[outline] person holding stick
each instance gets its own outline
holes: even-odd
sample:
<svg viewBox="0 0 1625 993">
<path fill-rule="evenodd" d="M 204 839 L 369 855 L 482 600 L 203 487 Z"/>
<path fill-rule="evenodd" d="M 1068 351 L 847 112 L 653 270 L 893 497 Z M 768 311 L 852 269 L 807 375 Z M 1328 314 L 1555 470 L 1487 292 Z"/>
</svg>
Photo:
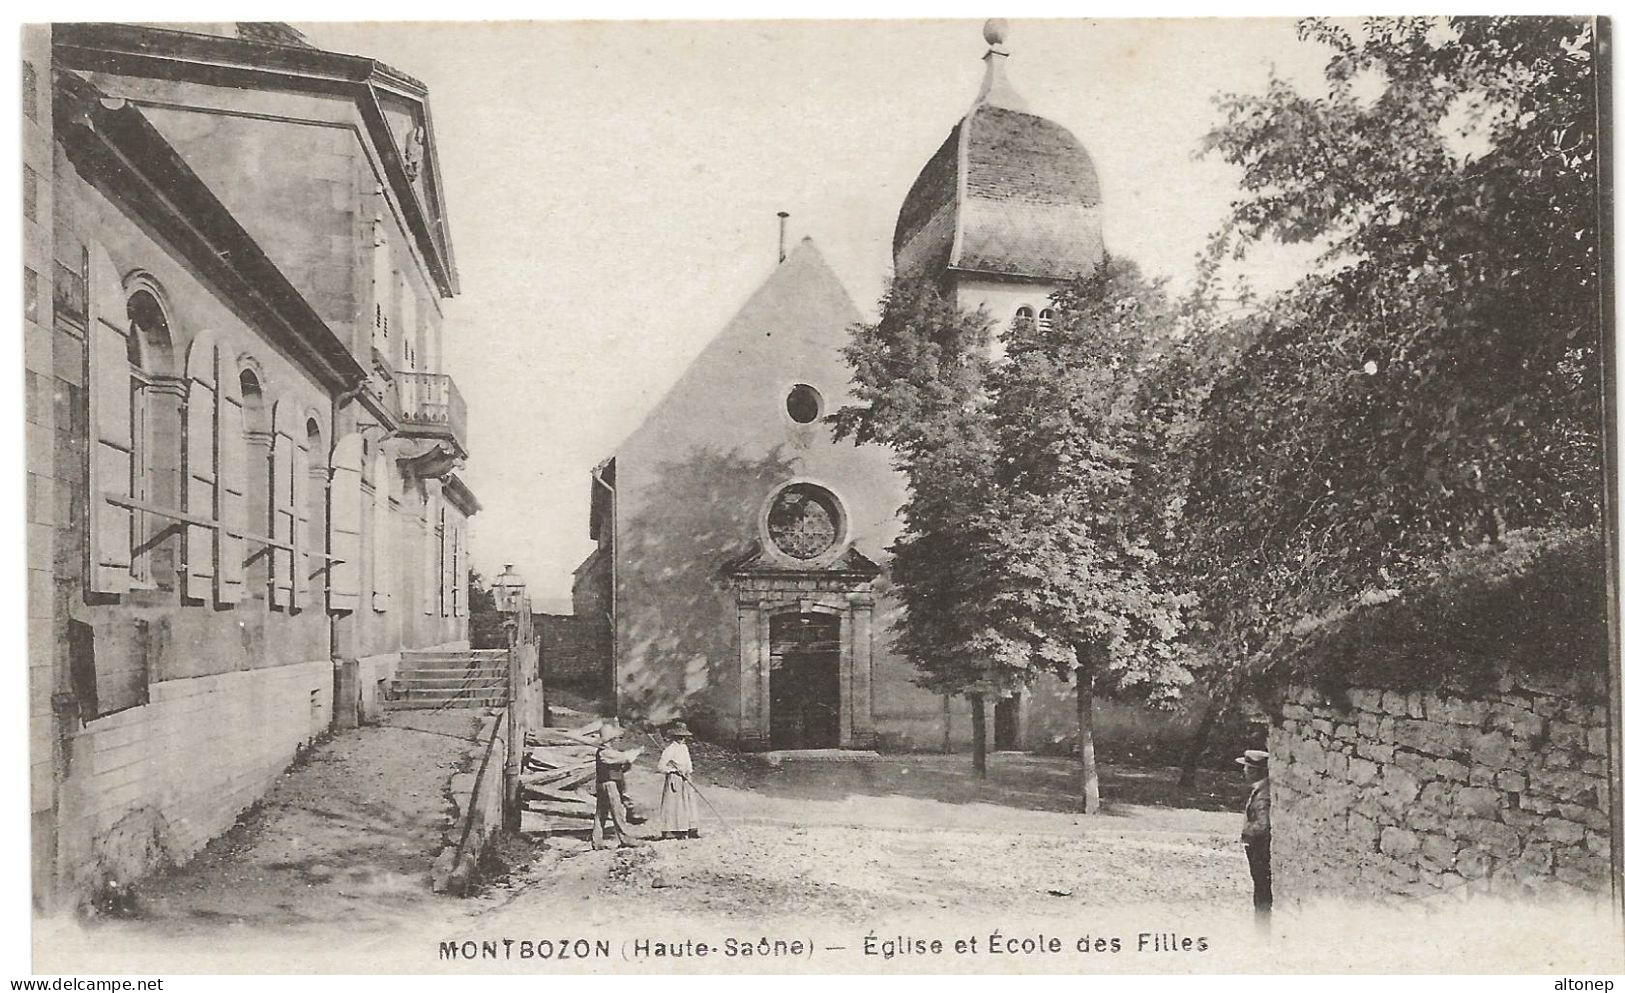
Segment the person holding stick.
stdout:
<svg viewBox="0 0 1625 993">
<path fill-rule="evenodd" d="M 662 839 L 699 838 L 699 832 L 696 826 L 693 786 L 691 780 L 693 764 L 687 743 L 694 736 L 683 721 L 675 721 L 667 731 L 667 736 L 672 739 L 659 757 L 656 769 L 665 776 L 659 812 Z"/>
</svg>

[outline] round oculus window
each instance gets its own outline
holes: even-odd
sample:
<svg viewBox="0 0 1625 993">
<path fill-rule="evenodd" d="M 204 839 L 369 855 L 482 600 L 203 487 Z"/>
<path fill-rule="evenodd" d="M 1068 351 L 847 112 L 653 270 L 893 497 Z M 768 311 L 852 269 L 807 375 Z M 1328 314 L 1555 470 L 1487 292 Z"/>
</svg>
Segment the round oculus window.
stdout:
<svg viewBox="0 0 1625 993">
<path fill-rule="evenodd" d="M 776 548 L 788 556 L 803 561 L 817 558 L 835 546 L 840 538 L 842 512 L 834 495 L 820 487 L 799 482 L 784 488 L 775 497 L 767 515 L 767 534 Z"/>
<path fill-rule="evenodd" d="M 808 384 L 797 384 L 789 392 L 786 398 L 786 411 L 792 420 L 800 424 L 810 424 L 817 420 L 822 412 L 823 402 L 820 392 Z"/>
</svg>

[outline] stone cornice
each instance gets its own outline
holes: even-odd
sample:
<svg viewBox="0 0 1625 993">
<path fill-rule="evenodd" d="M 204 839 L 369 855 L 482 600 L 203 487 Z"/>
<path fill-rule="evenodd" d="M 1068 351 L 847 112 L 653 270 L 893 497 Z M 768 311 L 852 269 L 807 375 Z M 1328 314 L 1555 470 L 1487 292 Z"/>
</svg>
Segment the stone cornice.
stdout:
<svg viewBox="0 0 1625 993">
<path fill-rule="evenodd" d="M 88 81 L 70 73 L 60 73 L 53 90 L 56 133 L 76 168 L 163 233 L 191 263 L 240 303 L 280 339 L 327 389 L 341 392 L 361 384 L 367 374 L 342 341 L 223 204 L 133 105 L 106 97 Z"/>
<path fill-rule="evenodd" d="M 438 225 L 430 216 L 412 182 L 377 96 L 381 92 L 398 94 L 421 104 L 425 132 L 432 138 L 433 130 L 427 103 L 427 90 L 420 81 L 377 60 L 327 51 L 127 24 L 72 23 L 53 25 L 53 48 L 58 64 L 75 69 L 237 88 L 340 94 L 354 100 L 376 148 L 388 182 L 402 208 L 406 224 L 429 263 L 430 271 L 444 297 L 457 294 L 459 286 L 446 224 L 444 195 L 436 188 L 432 194 L 440 214 Z M 438 158 L 430 145 L 427 183 L 438 184 Z"/>
</svg>

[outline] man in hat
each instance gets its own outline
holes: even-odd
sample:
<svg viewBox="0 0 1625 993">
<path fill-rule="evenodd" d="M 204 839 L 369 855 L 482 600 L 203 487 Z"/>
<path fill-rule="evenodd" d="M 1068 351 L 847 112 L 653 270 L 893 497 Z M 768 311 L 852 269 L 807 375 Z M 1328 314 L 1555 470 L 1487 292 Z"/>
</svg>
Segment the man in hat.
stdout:
<svg viewBox="0 0 1625 993">
<path fill-rule="evenodd" d="M 629 827 L 624 798 L 626 793 L 625 774 L 641 752 L 640 748 L 623 752 L 610 746 L 611 742 L 620 737 L 622 732 L 618 725 L 605 721 L 598 729 L 595 756 L 596 807 L 592 832 L 592 847 L 599 850 L 604 847 L 604 820 L 610 819 L 616 831 L 618 844 L 630 847 L 638 847 L 647 843 L 633 835 Z"/>
<path fill-rule="evenodd" d="M 1268 773 L 1269 752 L 1250 748 L 1236 759 L 1252 786 L 1244 811 L 1244 824 L 1241 835 L 1247 856 L 1254 886 L 1253 900 L 1256 915 L 1263 920 L 1269 915 L 1272 904 L 1270 861 L 1270 795 Z"/>
<path fill-rule="evenodd" d="M 657 770 L 665 775 L 659 814 L 662 839 L 697 838 L 699 834 L 696 824 L 693 787 L 691 781 L 693 765 L 687 743 L 694 737 L 685 722 L 678 720 L 668 728 L 666 733 L 672 740 L 663 751 L 657 764 Z"/>
</svg>

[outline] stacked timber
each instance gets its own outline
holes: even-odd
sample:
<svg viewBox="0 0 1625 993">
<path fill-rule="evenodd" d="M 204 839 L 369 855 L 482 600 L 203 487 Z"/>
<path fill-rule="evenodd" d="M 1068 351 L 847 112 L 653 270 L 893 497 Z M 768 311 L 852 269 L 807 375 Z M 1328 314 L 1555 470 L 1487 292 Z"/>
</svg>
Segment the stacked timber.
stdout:
<svg viewBox="0 0 1625 993">
<path fill-rule="evenodd" d="M 538 728 L 526 734 L 527 751 L 519 783 L 526 812 L 534 816 L 525 818 L 525 830 L 532 832 L 590 832 L 596 808 L 595 759 L 596 742 L 591 736 L 598 725 L 592 724 L 579 729 Z"/>
</svg>

